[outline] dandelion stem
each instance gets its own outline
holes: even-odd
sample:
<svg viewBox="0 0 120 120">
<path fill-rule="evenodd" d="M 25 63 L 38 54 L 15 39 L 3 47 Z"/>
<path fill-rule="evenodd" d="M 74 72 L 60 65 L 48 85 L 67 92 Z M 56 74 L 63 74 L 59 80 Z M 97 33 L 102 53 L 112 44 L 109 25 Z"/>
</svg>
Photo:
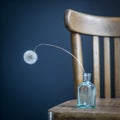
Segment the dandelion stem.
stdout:
<svg viewBox="0 0 120 120">
<path fill-rule="evenodd" d="M 71 53 L 65 49 L 56 45 L 43 43 L 39 43 L 41 44 L 36 45 L 34 49 L 34 52 L 36 52 L 37 48 L 41 46 L 46 46 L 53 47 L 59 49 L 63 51 L 71 56 L 79 63 L 80 67 L 82 67 L 83 72 L 85 72 L 83 65 L 81 63 L 78 58 Z"/>
</svg>

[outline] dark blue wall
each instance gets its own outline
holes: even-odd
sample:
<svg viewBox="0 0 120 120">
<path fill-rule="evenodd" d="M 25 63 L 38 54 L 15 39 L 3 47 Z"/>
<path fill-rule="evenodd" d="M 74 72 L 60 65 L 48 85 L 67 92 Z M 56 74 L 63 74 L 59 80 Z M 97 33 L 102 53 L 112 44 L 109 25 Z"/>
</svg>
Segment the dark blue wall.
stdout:
<svg viewBox="0 0 120 120">
<path fill-rule="evenodd" d="M 47 47 L 41 47 L 38 51 L 39 59 L 37 63 L 33 65 L 28 65 L 24 63 L 23 58 L 23 53 L 28 49 L 33 49 L 36 44 L 41 43 L 46 43 L 55 44 L 60 46 L 70 51 L 70 42 L 69 33 L 64 26 L 64 13 L 66 9 L 70 8 L 79 11 L 99 15 L 120 16 L 120 4 L 119 0 L 71 0 L 39 0 L 39 2 L 28 1 L 13 1 L 9 2 L 5 1 L 0 3 L 0 14 L 1 18 L 0 23 L 0 81 L 0 91 L 1 119 L 4 120 L 47 120 L 47 111 L 49 108 L 62 102 L 74 98 L 73 80 L 72 69 L 72 64 L 71 57 L 56 49 Z M 92 72 L 92 66 L 90 63 L 91 60 L 86 54 L 85 59 L 85 67 L 86 71 Z M 90 49 L 89 43 L 84 42 L 84 48 Z"/>
</svg>

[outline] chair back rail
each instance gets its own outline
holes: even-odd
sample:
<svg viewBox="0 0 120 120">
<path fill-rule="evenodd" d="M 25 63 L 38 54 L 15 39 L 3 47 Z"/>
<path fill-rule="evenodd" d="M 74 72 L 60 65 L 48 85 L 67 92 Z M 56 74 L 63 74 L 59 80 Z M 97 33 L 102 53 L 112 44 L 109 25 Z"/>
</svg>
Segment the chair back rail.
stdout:
<svg viewBox="0 0 120 120">
<path fill-rule="evenodd" d="M 81 62 L 83 64 L 82 50 L 81 35 L 82 34 L 92 35 L 93 37 L 93 74 L 94 82 L 96 86 L 97 90 L 97 97 L 100 97 L 100 83 L 101 85 L 100 71 L 101 67 L 100 66 L 100 41 L 99 37 L 102 36 L 103 38 L 104 59 L 104 89 L 105 93 L 104 94 L 106 98 L 110 98 L 111 96 L 111 62 L 110 58 L 111 58 L 110 38 L 111 37 L 113 37 L 114 43 L 114 73 L 115 93 L 115 97 L 120 97 L 120 53 L 120 17 L 106 17 L 91 15 L 86 14 L 78 12 L 68 9 L 65 13 L 65 25 L 67 28 L 71 33 L 71 40 L 72 54 L 74 54 Z M 77 61 L 73 59 L 74 74 L 75 84 L 75 96 L 77 96 L 77 87 L 80 82 L 82 82 L 83 77 L 82 75 L 83 71 L 82 68 L 80 68 Z"/>
<path fill-rule="evenodd" d="M 78 12 L 68 9 L 65 13 L 65 24 L 68 29 L 74 32 L 76 32 L 86 34 L 100 36 L 114 36 L 119 37 L 120 35 L 120 18 L 118 17 L 106 17 L 91 15 L 86 14 Z"/>
</svg>

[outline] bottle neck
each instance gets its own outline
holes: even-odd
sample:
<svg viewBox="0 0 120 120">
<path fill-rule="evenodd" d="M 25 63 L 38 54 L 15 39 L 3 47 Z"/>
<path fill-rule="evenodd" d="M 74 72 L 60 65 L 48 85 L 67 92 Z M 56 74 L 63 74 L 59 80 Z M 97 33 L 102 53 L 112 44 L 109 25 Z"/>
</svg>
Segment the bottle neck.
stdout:
<svg viewBox="0 0 120 120">
<path fill-rule="evenodd" d="M 91 80 L 91 73 L 84 73 L 83 77 L 83 81 L 86 82 L 90 82 Z"/>
</svg>

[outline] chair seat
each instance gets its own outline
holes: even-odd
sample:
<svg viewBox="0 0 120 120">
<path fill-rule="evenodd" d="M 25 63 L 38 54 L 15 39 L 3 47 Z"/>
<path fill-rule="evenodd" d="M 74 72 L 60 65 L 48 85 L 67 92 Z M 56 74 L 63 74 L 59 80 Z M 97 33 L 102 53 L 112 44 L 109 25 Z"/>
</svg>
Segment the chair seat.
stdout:
<svg viewBox="0 0 120 120">
<path fill-rule="evenodd" d="M 75 100 L 70 100 L 63 103 L 52 108 L 48 110 L 49 114 L 49 120 L 120 120 L 120 98 L 114 98 L 102 99 L 98 98 L 96 101 L 96 108 L 88 109 L 83 109 L 83 108 L 81 109 L 76 107 L 77 101 Z"/>
</svg>

